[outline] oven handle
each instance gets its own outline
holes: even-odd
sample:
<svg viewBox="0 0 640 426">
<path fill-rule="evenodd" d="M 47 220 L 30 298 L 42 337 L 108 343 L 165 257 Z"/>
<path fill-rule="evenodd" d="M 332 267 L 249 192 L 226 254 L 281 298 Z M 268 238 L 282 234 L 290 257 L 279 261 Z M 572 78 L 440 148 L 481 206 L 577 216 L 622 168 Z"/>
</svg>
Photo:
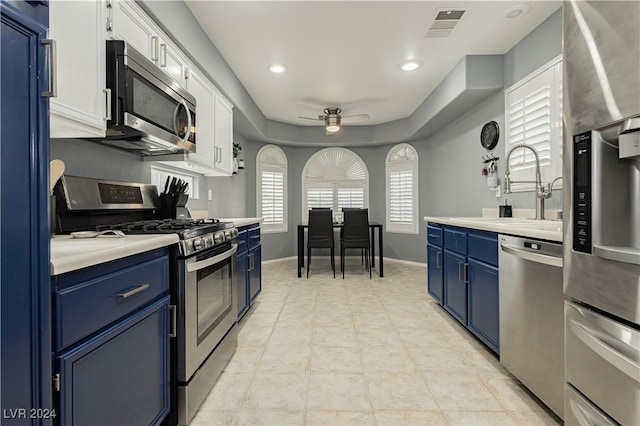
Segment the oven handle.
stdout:
<svg viewBox="0 0 640 426">
<path fill-rule="evenodd" d="M 221 254 L 198 262 L 192 263 L 187 265 L 187 272 L 194 272 L 225 260 L 234 255 L 237 251 L 237 244 L 233 244 L 231 249 Z"/>
</svg>

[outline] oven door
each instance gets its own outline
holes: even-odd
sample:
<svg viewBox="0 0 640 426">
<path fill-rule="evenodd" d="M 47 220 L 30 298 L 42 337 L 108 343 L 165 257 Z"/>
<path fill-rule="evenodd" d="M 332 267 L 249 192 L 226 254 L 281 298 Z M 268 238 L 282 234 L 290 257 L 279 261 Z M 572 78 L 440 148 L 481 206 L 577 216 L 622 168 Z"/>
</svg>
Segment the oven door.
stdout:
<svg viewBox="0 0 640 426">
<path fill-rule="evenodd" d="M 236 322 L 237 312 L 235 269 L 235 254 L 237 250 L 237 245 L 233 244 L 230 249 L 220 254 L 213 255 L 209 252 L 184 259 L 184 287 L 178 289 L 178 301 L 180 309 L 178 324 L 178 382 L 188 382 L 192 376 Z"/>
</svg>

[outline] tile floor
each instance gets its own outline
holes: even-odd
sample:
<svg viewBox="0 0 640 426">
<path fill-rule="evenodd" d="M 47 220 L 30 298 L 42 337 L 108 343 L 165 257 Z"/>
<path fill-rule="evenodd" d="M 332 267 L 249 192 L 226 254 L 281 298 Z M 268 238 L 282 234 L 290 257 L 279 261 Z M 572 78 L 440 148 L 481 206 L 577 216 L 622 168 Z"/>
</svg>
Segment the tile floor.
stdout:
<svg viewBox="0 0 640 426">
<path fill-rule="evenodd" d="M 463 329 L 427 295 L 425 290 L 426 268 L 389 261 L 385 265 L 385 277 L 369 279 L 356 260 L 347 264 L 347 277 L 333 279 L 328 262 L 319 259 L 314 262 L 310 279 L 296 277 L 295 259 L 263 265 L 263 291 L 240 323 L 239 347 L 191 424 L 196 425 L 238 424 L 251 425 L 557 425 L 559 421 L 538 404 L 479 342 Z"/>
</svg>

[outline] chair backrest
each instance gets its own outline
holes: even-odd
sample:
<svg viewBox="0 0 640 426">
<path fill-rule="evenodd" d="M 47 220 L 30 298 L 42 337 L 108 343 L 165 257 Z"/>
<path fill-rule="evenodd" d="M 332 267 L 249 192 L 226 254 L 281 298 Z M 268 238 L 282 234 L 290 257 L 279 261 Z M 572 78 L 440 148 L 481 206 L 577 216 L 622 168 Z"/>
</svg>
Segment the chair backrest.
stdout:
<svg viewBox="0 0 640 426">
<path fill-rule="evenodd" d="M 362 246 L 368 247 L 369 243 L 369 232 L 368 209 L 351 209 L 344 211 L 344 222 L 342 236 L 344 242 L 349 243 L 362 244 Z"/>
<path fill-rule="evenodd" d="M 309 210 L 308 231 L 308 242 L 309 246 L 319 246 L 330 247 L 333 243 L 333 218 L 331 209 L 314 209 Z"/>
</svg>

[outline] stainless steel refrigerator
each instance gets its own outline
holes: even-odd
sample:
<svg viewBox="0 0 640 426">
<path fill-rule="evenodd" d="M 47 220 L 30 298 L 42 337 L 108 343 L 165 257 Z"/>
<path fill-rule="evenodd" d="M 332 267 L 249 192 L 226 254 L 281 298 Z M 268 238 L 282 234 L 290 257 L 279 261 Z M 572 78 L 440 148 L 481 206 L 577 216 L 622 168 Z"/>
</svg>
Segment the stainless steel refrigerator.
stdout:
<svg viewBox="0 0 640 426">
<path fill-rule="evenodd" d="M 563 286 L 565 297 L 565 398 L 564 417 L 566 424 L 640 424 L 640 1 L 599 1 L 566 1 L 563 8 L 564 74 L 564 210 L 570 213 L 565 217 Z"/>
</svg>

